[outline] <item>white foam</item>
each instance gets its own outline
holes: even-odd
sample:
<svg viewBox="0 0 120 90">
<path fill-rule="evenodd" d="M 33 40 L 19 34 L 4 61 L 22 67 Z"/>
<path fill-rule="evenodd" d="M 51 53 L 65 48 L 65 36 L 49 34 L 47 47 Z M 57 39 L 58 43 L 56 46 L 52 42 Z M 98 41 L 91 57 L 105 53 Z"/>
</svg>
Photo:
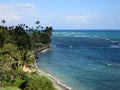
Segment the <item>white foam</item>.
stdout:
<svg viewBox="0 0 120 90">
<path fill-rule="evenodd" d="M 72 45 L 68 46 L 71 48 L 72 48 Z"/>
<path fill-rule="evenodd" d="M 56 36 L 63 37 L 86 37 L 83 35 L 87 35 L 85 33 L 75 32 L 53 32 L 53 36 L 54 36 L 58 37 Z"/>
<path fill-rule="evenodd" d="M 94 35 L 96 36 L 92 36 L 97 38 L 101 36 Z"/>
<path fill-rule="evenodd" d="M 111 41 L 112 43 L 116 42 L 120 42 L 120 41 Z"/>
<path fill-rule="evenodd" d="M 84 35 L 75 35 L 75 37 L 90 37 L 92 36 Z"/>
<path fill-rule="evenodd" d="M 110 66 L 113 64 L 108 63 L 105 65 Z"/>
<path fill-rule="evenodd" d="M 66 84 L 61 83 L 59 79 L 56 78 L 50 74 L 43 71 L 39 69 L 36 63 L 36 59 L 35 62 L 35 67 L 38 73 L 41 75 L 47 76 L 50 80 L 52 80 L 53 83 L 55 83 L 63 88 L 62 90 L 71 90 L 72 88 L 65 85 Z"/>
<path fill-rule="evenodd" d="M 49 51 L 51 48 L 49 48 L 42 50 L 41 53 L 45 53 Z"/>
<path fill-rule="evenodd" d="M 120 48 L 120 45 L 112 45 L 109 47 L 114 48 Z"/>
<path fill-rule="evenodd" d="M 111 39 L 105 38 L 105 40 L 109 40 Z"/>
</svg>

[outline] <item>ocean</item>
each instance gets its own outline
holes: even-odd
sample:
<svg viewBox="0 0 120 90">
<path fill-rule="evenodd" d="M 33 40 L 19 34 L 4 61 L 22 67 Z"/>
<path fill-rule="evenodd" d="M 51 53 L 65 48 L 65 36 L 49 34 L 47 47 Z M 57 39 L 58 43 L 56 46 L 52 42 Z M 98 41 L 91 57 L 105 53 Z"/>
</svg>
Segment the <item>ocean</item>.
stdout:
<svg viewBox="0 0 120 90">
<path fill-rule="evenodd" d="M 120 30 L 54 30 L 51 38 L 52 40 L 51 46 L 51 50 L 49 52 L 43 53 L 38 53 L 38 57 L 37 64 L 40 69 L 52 75 L 57 78 L 63 83 L 68 86 L 72 88 L 72 90 L 120 90 Z"/>
</svg>

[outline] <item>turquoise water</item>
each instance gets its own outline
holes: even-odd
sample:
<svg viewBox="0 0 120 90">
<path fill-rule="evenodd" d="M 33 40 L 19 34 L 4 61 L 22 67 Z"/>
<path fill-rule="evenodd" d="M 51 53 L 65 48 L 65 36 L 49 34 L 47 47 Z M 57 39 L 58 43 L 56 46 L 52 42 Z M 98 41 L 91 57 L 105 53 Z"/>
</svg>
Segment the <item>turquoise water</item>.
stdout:
<svg viewBox="0 0 120 90">
<path fill-rule="evenodd" d="M 120 90 L 120 31 L 109 30 L 107 31 L 101 30 L 97 31 L 87 30 L 69 30 L 57 30 L 53 32 L 52 41 L 52 50 L 46 53 L 39 53 L 37 63 L 39 68 L 48 73 L 49 73 L 60 80 L 63 83 L 72 88 L 72 90 Z"/>
</svg>

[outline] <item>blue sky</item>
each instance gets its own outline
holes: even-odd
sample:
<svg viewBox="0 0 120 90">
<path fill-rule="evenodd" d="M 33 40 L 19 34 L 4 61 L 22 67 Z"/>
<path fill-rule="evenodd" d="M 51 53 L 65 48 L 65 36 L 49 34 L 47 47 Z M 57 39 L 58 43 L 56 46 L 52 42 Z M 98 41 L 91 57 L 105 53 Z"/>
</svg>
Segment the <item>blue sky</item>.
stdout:
<svg viewBox="0 0 120 90">
<path fill-rule="evenodd" d="M 7 23 L 6 24 L 6 25 L 10 25 L 22 23 L 29 24 L 27 25 L 34 26 L 34 21 L 38 20 L 40 21 L 42 26 L 53 26 L 54 29 L 120 29 L 120 10 L 119 12 L 120 6 L 120 0 L 18 0 L 4 0 L 0 1 L 0 20 L 5 19 Z"/>
</svg>

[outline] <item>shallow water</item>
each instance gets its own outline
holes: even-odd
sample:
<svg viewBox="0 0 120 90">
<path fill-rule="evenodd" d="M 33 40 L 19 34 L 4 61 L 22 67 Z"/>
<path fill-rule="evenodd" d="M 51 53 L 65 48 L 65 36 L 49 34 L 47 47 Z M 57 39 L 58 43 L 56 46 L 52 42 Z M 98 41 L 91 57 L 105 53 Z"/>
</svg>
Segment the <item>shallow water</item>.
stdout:
<svg viewBox="0 0 120 90">
<path fill-rule="evenodd" d="M 52 50 L 46 53 L 39 53 L 38 55 L 38 59 L 37 63 L 39 68 L 46 72 L 51 74 L 57 78 L 59 79 L 65 84 L 73 88 L 71 89 L 74 90 L 119 90 L 120 86 L 120 31 L 87 31 L 69 30 L 71 31 L 65 30 L 57 30 L 53 32 L 52 41 Z"/>
</svg>

